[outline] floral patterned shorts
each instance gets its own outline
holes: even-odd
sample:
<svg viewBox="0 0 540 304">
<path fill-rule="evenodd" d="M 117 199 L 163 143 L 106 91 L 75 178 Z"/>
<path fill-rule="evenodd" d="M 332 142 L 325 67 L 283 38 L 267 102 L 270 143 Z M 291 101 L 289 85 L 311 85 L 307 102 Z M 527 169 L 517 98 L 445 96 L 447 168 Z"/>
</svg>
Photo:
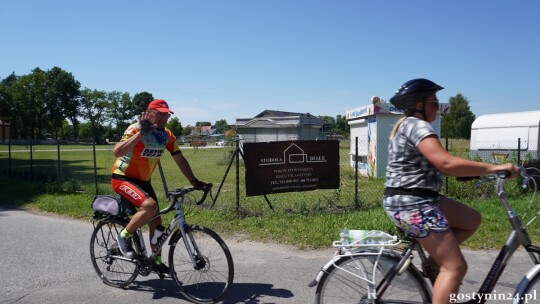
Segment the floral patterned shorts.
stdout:
<svg viewBox="0 0 540 304">
<path fill-rule="evenodd" d="M 405 233 L 408 237 L 415 238 L 422 238 L 428 236 L 431 231 L 439 233 L 446 232 L 450 227 L 444 215 L 437 206 L 427 206 L 417 209 L 398 211 L 392 211 L 386 210 L 387 214 L 394 224 Z"/>
</svg>

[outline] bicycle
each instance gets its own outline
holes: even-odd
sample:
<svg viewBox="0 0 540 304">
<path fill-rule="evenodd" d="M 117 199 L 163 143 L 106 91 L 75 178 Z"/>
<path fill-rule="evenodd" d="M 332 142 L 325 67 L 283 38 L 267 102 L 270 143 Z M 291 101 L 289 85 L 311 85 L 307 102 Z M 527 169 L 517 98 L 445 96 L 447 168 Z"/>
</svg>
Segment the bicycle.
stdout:
<svg viewBox="0 0 540 304">
<path fill-rule="evenodd" d="M 350 244 L 344 244 L 340 241 L 335 241 L 332 245 L 338 249 L 334 256 L 320 271 L 317 276 L 308 286 L 312 287 L 316 286 L 316 303 L 320 304 L 339 303 L 359 303 L 363 304 L 398 303 L 431 303 L 431 290 L 425 278 L 433 285 L 436 276 L 429 267 L 423 267 L 420 271 L 412 262 L 415 250 L 420 260 L 421 265 L 426 265 L 427 257 L 421 245 L 414 239 L 410 239 L 398 232 L 399 237 L 396 241 L 377 244 L 362 244 L 358 242 Z M 504 183 L 509 173 L 501 172 L 489 178 L 495 181 L 496 193 L 506 211 L 512 230 L 495 260 L 478 292 L 465 303 L 484 303 L 488 300 L 513 253 L 521 246 L 528 252 L 534 264 L 525 274 L 512 297 L 513 303 L 529 303 L 533 300 L 538 301 L 536 291 L 540 289 L 540 247 L 532 245 L 526 226 L 511 206 L 504 188 Z M 534 194 L 536 194 L 536 184 L 527 173 L 525 168 L 521 167 L 520 171 L 523 178 L 522 187 L 526 188 L 530 182 L 534 185 Z M 535 220 L 540 213 L 539 211 L 527 224 Z"/>
<path fill-rule="evenodd" d="M 147 276 L 153 271 L 152 267 L 154 258 L 168 240 L 169 250 L 168 263 L 170 270 L 170 275 L 178 287 L 181 294 L 188 300 L 195 303 L 215 303 L 223 299 L 227 294 L 232 286 L 234 275 L 234 268 L 233 261 L 230 251 L 225 243 L 217 233 L 206 227 L 188 224 L 182 207 L 187 194 L 198 190 L 203 191 L 202 197 L 196 204 L 202 204 L 211 190 L 212 184 L 204 188 L 187 187 L 165 192 L 169 202 L 168 207 L 159 211 L 149 222 L 158 217 L 174 210 L 175 214 L 170 223 L 157 240 L 154 250 L 148 255 L 141 229 L 137 230 L 133 238 L 133 246 L 137 256 L 133 259 L 125 258 L 119 251 L 117 241 L 117 234 L 126 226 L 129 221 L 131 213 L 124 202 L 114 197 L 106 196 L 96 196 L 108 200 L 109 206 L 119 206 L 119 211 L 111 213 L 107 208 L 94 212 L 93 222 L 94 226 L 90 244 L 90 253 L 93 265 L 95 270 L 105 284 L 115 287 L 124 288 L 133 282 L 138 275 Z M 163 279 L 165 275 L 158 273 L 159 277 Z"/>
</svg>

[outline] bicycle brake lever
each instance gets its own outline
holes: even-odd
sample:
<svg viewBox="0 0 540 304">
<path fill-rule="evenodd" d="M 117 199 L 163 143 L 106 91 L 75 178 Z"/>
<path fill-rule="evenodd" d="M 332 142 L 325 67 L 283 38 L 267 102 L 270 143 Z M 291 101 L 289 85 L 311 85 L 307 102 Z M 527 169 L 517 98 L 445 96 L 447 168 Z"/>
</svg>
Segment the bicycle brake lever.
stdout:
<svg viewBox="0 0 540 304">
<path fill-rule="evenodd" d="M 211 194 L 211 190 L 213 186 L 213 184 L 211 183 L 207 183 L 205 187 L 199 189 L 202 190 L 203 190 L 203 195 L 199 201 L 195 203 L 197 204 L 195 205 L 200 205 L 205 201 L 207 196 L 210 191 Z"/>
<path fill-rule="evenodd" d="M 526 189 L 531 178 L 531 176 L 527 174 L 525 167 L 523 165 L 519 167 L 520 174 L 522 178 L 523 178 L 521 187 L 524 189 Z"/>
</svg>

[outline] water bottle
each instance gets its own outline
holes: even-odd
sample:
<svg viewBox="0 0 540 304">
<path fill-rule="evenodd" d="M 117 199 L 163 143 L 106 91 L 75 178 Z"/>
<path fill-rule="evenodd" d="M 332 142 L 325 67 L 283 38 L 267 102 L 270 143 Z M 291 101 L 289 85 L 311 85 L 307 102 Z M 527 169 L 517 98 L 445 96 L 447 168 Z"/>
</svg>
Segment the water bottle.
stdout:
<svg viewBox="0 0 540 304">
<path fill-rule="evenodd" d="M 164 230 L 165 230 L 165 227 L 161 225 L 158 225 L 155 230 L 153 236 L 151 240 L 151 242 L 153 245 L 157 244 L 158 240 L 161 236 L 162 235 Z"/>
<path fill-rule="evenodd" d="M 350 243 L 359 244 L 365 244 L 366 242 L 367 235 L 369 231 L 365 230 L 349 230 L 349 241 Z"/>
<path fill-rule="evenodd" d="M 389 234 L 382 231 L 374 230 L 351 230 L 345 229 L 340 231 L 340 240 L 343 245 L 356 245 L 367 244 L 371 245 L 384 244 L 392 243 L 397 241 L 397 237 Z"/>
<path fill-rule="evenodd" d="M 345 229 L 340 231 L 340 238 L 343 245 L 356 244 L 364 244 L 365 242 L 368 231 L 364 230 L 349 230 Z"/>
<path fill-rule="evenodd" d="M 398 241 L 397 240 L 397 236 L 394 236 L 384 232 L 383 231 L 373 230 L 374 231 L 369 231 L 369 233 L 367 237 L 367 243 L 370 244 L 386 244 L 394 242 Z"/>
<path fill-rule="evenodd" d="M 344 245 L 349 245 L 349 230 L 345 229 L 340 231 L 340 240 L 343 246 Z"/>
</svg>

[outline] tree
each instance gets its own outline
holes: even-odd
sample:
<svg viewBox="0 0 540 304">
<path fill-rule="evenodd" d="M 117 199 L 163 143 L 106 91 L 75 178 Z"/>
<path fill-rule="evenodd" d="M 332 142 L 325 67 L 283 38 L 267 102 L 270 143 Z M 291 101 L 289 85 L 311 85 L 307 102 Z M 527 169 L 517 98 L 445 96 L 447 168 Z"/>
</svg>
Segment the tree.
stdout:
<svg viewBox="0 0 540 304">
<path fill-rule="evenodd" d="M 173 134 L 177 135 L 178 136 L 182 134 L 183 127 L 182 126 L 178 118 L 176 117 L 173 118 L 167 122 L 167 128 L 171 130 Z"/>
<path fill-rule="evenodd" d="M 45 110 L 45 105 L 44 103 L 46 91 L 45 84 L 45 72 L 39 68 L 35 68 L 31 74 L 20 76 L 10 87 L 9 92 L 13 99 L 13 113 L 12 128 L 16 129 L 19 136 L 23 138 L 28 138 L 32 139 L 41 138 L 43 133 L 50 126 L 43 122 Z"/>
<path fill-rule="evenodd" d="M 0 120 L 6 120 L 10 121 L 13 117 L 13 113 L 14 109 L 13 99 L 10 93 L 10 89 L 13 84 L 17 81 L 17 76 L 13 73 L 6 78 L 0 80 Z M 12 130 L 12 134 L 13 132 L 15 130 Z"/>
<path fill-rule="evenodd" d="M 318 116 L 318 117 L 326 122 L 326 125 L 325 123 L 320 131 L 326 134 L 330 134 L 333 133 L 333 129 L 335 128 L 336 123 L 336 119 L 330 116 Z"/>
<path fill-rule="evenodd" d="M 336 116 L 336 121 L 334 129 L 332 131 L 333 134 L 340 135 L 348 136 L 350 131 L 350 127 L 345 116 L 339 115 Z"/>
<path fill-rule="evenodd" d="M 228 130 L 230 129 L 230 126 L 225 119 L 221 119 L 221 120 L 216 121 L 214 126 L 219 132 L 223 134 Z"/>
<path fill-rule="evenodd" d="M 140 113 L 145 112 L 148 106 L 148 105 L 154 98 L 151 93 L 145 92 L 139 92 L 141 93 L 136 93 L 133 97 L 132 102 L 134 110 L 136 114 L 136 115 L 140 115 Z"/>
<path fill-rule="evenodd" d="M 106 115 L 109 104 L 107 100 L 107 94 L 105 91 L 91 90 L 85 87 L 81 92 L 81 105 L 82 109 L 81 113 L 82 117 L 90 121 L 92 136 L 94 138 L 94 142 L 101 142 L 100 135 L 100 131 L 103 123 L 108 119 Z"/>
<path fill-rule="evenodd" d="M 470 110 L 468 99 L 461 94 L 457 94 L 457 95 L 449 99 L 450 107 L 450 113 L 442 116 L 441 127 L 441 137 L 470 139 L 471 133 L 471 127 L 476 117 Z"/>
<path fill-rule="evenodd" d="M 109 102 L 108 115 L 112 121 L 117 127 L 119 132 L 123 132 L 127 127 L 132 119 L 137 115 L 130 97 L 129 93 L 124 93 L 117 91 L 113 91 L 107 94 Z M 137 114 L 140 115 L 140 112 Z"/>
<path fill-rule="evenodd" d="M 230 139 L 230 140 L 234 138 L 236 135 L 237 134 L 235 130 L 233 129 L 231 129 L 229 130 L 224 133 L 226 138 Z"/>
<path fill-rule="evenodd" d="M 187 136 L 191 135 L 192 131 L 192 128 L 188 127 L 185 128 L 184 127 L 181 133 L 183 136 Z"/>
<path fill-rule="evenodd" d="M 317 117 L 325 121 L 329 124 L 333 124 L 333 126 L 336 122 L 336 119 L 330 116 L 319 116 Z"/>
<path fill-rule="evenodd" d="M 209 122 L 203 121 L 205 122 L 196 122 L 196 126 L 198 127 L 207 126 L 211 126 L 211 123 Z"/>
<path fill-rule="evenodd" d="M 75 137 L 77 134 L 79 101 L 80 89 L 80 83 L 76 81 L 73 75 L 57 67 L 54 67 L 45 73 L 46 100 L 45 100 L 46 114 L 56 138 L 65 136 L 63 127 L 64 117 L 70 120 L 73 126 Z"/>
</svg>

